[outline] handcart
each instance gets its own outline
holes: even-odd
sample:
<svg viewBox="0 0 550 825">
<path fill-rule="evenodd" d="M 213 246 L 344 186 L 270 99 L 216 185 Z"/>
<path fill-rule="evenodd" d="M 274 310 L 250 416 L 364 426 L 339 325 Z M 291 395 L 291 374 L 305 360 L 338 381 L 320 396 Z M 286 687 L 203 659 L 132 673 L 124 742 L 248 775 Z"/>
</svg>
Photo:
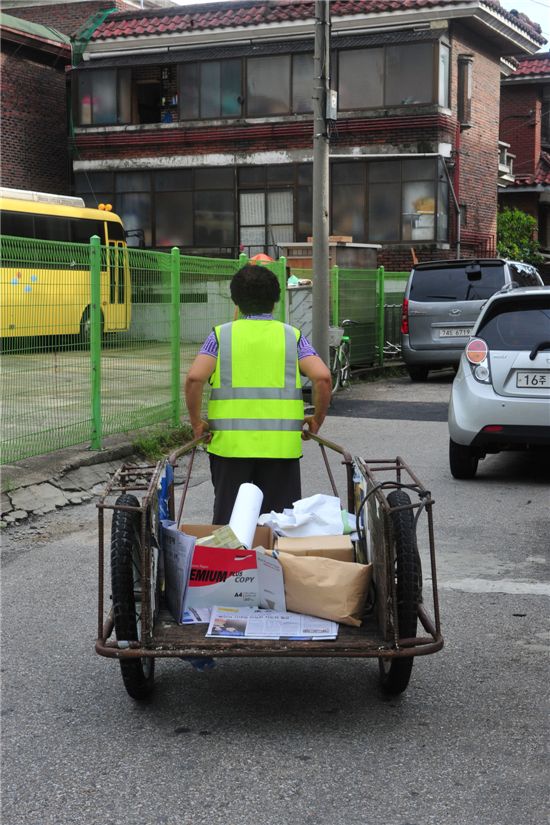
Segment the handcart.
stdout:
<svg viewBox="0 0 550 825">
<path fill-rule="evenodd" d="M 343 467 L 345 494 L 340 500 L 357 519 L 358 537 L 354 543 L 356 562 L 373 564 L 371 586 L 361 627 L 340 625 L 337 639 L 314 641 L 205 637 L 205 624 L 178 625 L 167 609 L 159 587 L 160 519 L 167 516 L 180 526 L 195 456 L 204 439 L 195 439 L 155 465 L 124 465 L 113 475 L 97 505 L 99 534 L 98 635 L 95 648 L 98 655 L 118 659 L 127 693 L 137 701 L 150 697 L 154 684 L 155 659 L 177 657 L 193 660 L 228 657 L 322 657 L 377 658 L 382 691 L 393 696 L 407 689 L 415 657 L 434 653 L 442 648 L 433 525 L 433 499 L 402 458 L 380 459 L 353 458 L 344 448 L 316 436 L 309 436 L 320 448 L 334 496 L 339 495 L 334 476 L 334 459 Z M 112 510 L 110 553 L 111 607 L 106 611 L 105 550 L 105 510 Z M 416 539 L 423 535 L 423 555 L 429 559 L 431 586 L 423 593 L 422 566 Z M 178 502 L 173 475 L 183 457 L 188 462 Z M 429 614 L 426 602 L 431 602 L 433 619 Z M 163 500 L 159 494 L 165 484 Z"/>
</svg>

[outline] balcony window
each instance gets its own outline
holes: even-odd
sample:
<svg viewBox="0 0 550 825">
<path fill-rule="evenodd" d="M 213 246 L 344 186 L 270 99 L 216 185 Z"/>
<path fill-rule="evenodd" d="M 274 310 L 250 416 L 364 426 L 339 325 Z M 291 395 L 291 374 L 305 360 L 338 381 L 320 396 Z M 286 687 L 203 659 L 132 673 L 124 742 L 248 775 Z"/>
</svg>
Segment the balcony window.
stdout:
<svg viewBox="0 0 550 825">
<path fill-rule="evenodd" d="M 291 63 L 289 55 L 254 58 L 247 59 L 247 93 L 246 108 L 248 116 L 263 116 L 285 114 L 290 111 L 290 73 Z"/>
<path fill-rule="evenodd" d="M 339 51 L 338 66 L 339 109 L 344 111 L 385 106 L 396 106 L 437 102 L 441 105 L 448 105 L 449 71 L 449 50 L 447 44 L 428 42 L 379 47 Z M 438 49 L 439 63 L 437 82 L 434 82 L 434 49 Z"/>
<path fill-rule="evenodd" d="M 120 92 L 130 98 L 129 85 L 129 70 L 121 70 L 118 77 L 116 69 L 104 69 L 79 73 L 77 82 L 78 114 L 78 120 L 81 125 L 110 125 L 122 122 L 122 118 L 126 115 L 126 110 L 119 115 L 118 100 L 120 95 L 117 86 L 121 86 Z"/>
<path fill-rule="evenodd" d="M 212 61 L 184 64 L 180 66 L 180 114 L 182 119 L 237 117 L 241 115 L 241 62 L 238 58 L 234 60 Z"/>
<path fill-rule="evenodd" d="M 307 53 L 293 55 L 292 66 L 292 111 L 295 113 L 308 113 L 312 111 L 313 77 L 313 58 L 312 54 Z"/>
</svg>

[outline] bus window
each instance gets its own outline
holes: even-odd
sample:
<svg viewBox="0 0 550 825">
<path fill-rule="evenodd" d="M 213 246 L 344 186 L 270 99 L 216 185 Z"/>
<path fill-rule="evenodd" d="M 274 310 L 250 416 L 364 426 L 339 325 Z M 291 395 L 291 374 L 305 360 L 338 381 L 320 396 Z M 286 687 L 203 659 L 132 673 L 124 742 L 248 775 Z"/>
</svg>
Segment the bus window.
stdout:
<svg viewBox="0 0 550 825">
<path fill-rule="evenodd" d="M 39 240 L 60 241 L 67 241 L 69 238 L 69 232 L 68 219 L 63 217 L 40 215 L 34 215 L 34 237 Z"/>
<path fill-rule="evenodd" d="M 0 230 L 2 234 L 18 237 L 34 237 L 33 216 L 25 213 L 20 213 L 8 211 L 2 211 L 0 221 Z"/>
<path fill-rule="evenodd" d="M 106 228 L 108 239 L 108 241 L 124 241 L 124 231 L 122 225 L 116 222 L 112 221 L 106 221 Z"/>
<path fill-rule="evenodd" d="M 94 235 L 98 235 L 102 244 L 105 244 L 105 233 L 104 222 L 99 220 L 81 219 L 71 219 L 71 236 L 70 240 L 74 243 L 80 243 L 89 244 L 90 238 Z"/>
</svg>

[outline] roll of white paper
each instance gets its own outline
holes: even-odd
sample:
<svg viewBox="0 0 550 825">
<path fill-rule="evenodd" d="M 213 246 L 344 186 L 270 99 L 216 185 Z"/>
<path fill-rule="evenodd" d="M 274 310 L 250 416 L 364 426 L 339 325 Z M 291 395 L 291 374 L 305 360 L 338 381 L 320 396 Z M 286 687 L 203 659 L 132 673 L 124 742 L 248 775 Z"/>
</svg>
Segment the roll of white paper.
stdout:
<svg viewBox="0 0 550 825">
<path fill-rule="evenodd" d="M 237 537 L 247 549 L 251 549 L 253 543 L 254 535 L 263 500 L 263 493 L 257 486 L 251 483 L 244 483 L 240 485 L 230 519 L 229 525 Z"/>
</svg>

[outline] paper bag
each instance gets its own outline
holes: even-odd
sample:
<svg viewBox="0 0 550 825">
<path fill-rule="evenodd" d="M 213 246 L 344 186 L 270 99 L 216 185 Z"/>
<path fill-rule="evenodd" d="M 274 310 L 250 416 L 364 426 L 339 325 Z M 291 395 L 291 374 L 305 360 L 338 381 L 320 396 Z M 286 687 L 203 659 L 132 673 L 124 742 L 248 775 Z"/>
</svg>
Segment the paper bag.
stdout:
<svg viewBox="0 0 550 825">
<path fill-rule="evenodd" d="M 320 557 L 300 556 L 279 552 L 277 557 L 283 569 L 286 606 L 287 611 L 307 614 L 354 626 L 360 626 L 368 589 L 372 572 L 372 566 Z"/>
</svg>

